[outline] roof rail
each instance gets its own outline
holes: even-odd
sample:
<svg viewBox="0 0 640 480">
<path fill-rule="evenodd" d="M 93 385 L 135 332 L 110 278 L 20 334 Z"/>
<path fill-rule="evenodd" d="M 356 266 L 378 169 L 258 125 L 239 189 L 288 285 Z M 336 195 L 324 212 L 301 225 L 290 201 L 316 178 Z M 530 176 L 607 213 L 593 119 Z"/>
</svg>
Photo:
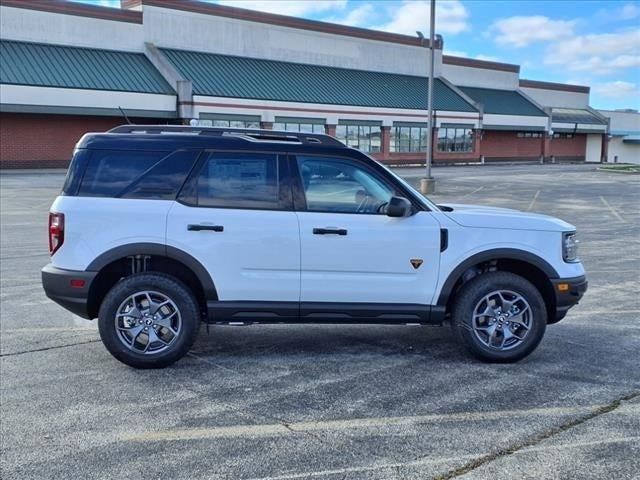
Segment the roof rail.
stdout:
<svg viewBox="0 0 640 480">
<path fill-rule="evenodd" d="M 291 143 L 314 144 L 328 146 L 334 146 L 345 147 L 343 143 L 331 136 L 324 134 L 253 129 L 213 127 L 170 125 L 142 125 L 128 124 L 115 127 L 106 133 L 123 134 L 165 134 L 188 135 L 221 136 L 238 138 L 254 142 L 285 143 Z"/>
</svg>

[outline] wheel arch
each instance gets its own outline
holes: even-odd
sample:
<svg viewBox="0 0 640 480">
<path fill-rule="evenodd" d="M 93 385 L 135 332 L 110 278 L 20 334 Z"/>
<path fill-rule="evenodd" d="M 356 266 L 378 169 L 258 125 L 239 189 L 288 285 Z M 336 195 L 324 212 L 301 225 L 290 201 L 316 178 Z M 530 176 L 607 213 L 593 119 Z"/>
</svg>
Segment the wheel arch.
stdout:
<svg viewBox="0 0 640 480">
<path fill-rule="evenodd" d="M 167 273 L 179 279 L 193 290 L 202 308 L 206 312 L 206 302 L 218 300 L 217 291 L 211 275 L 199 261 L 186 252 L 175 247 L 153 243 L 134 243 L 113 248 L 101 254 L 88 265 L 87 271 L 97 272 L 89 293 L 88 311 L 91 318 L 96 318 L 102 300 L 111 287 L 120 279 L 134 273 L 131 264 L 131 257 L 149 257 L 149 262 L 146 271 Z"/>
<path fill-rule="evenodd" d="M 491 265 L 498 271 L 508 271 L 524 277 L 536 286 L 545 300 L 549 321 L 555 317 L 551 314 L 555 311 L 555 297 L 553 287 L 550 279 L 559 278 L 559 275 L 555 268 L 542 258 L 535 254 L 522 250 L 507 248 L 498 248 L 477 253 L 460 262 L 451 272 L 444 283 L 438 298 L 437 305 L 442 307 L 449 311 L 451 303 L 455 296 L 455 293 L 464 281 L 465 273 L 486 265 Z"/>
</svg>

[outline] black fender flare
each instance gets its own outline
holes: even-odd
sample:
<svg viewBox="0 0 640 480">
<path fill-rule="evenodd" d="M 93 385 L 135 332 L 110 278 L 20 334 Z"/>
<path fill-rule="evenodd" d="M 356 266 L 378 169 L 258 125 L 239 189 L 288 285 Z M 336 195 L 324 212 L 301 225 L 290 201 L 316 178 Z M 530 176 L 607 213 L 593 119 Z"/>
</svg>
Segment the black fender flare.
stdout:
<svg viewBox="0 0 640 480">
<path fill-rule="evenodd" d="M 98 272 L 107 265 L 115 261 L 129 256 L 140 255 L 146 255 L 166 257 L 181 263 L 191 270 L 196 275 L 202 286 L 207 301 L 217 301 L 218 297 L 214 282 L 211 276 L 205 267 L 195 258 L 182 250 L 172 246 L 154 243 L 134 243 L 120 246 L 119 246 L 104 252 L 95 259 L 87 266 L 86 271 Z"/>
<path fill-rule="evenodd" d="M 537 255 L 527 251 L 523 250 L 508 248 L 498 248 L 477 253 L 469 257 L 464 260 L 454 268 L 443 285 L 438 300 L 437 305 L 446 306 L 455 285 L 465 271 L 475 265 L 494 260 L 516 260 L 525 262 L 535 266 L 545 274 L 550 279 L 559 278 L 559 274 L 548 262 Z"/>
</svg>

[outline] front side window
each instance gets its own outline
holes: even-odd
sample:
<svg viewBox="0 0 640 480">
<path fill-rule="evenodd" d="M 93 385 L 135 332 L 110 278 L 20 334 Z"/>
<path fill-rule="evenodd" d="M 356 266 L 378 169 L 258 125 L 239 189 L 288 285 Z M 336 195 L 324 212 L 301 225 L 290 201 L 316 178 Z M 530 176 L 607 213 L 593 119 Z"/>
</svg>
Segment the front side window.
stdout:
<svg viewBox="0 0 640 480">
<path fill-rule="evenodd" d="M 279 175 L 278 156 L 273 154 L 212 152 L 208 155 L 203 164 L 189 195 L 197 197 L 193 201 L 199 206 L 226 208 L 278 209 L 280 205 L 279 196 Z"/>
<path fill-rule="evenodd" d="M 473 130 L 464 128 L 439 128 L 438 133 L 437 150 L 441 152 L 474 152 L 474 147 Z"/>
<path fill-rule="evenodd" d="M 382 213 L 390 199 L 395 193 L 395 189 L 380 177 L 354 161 L 343 159 L 298 156 L 297 160 L 306 200 L 307 210 L 314 212 L 349 213 L 362 213 L 369 214 Z"/>
<path fill-rule="evenodd" d="M 372 153 L 376 153 L 381 151 L 381 127 L 378 125 L 341 124 L 336 126 L 336 138 L 344 143 L 348 146 L 358 149 L 363 152 Z"/>
</svg>

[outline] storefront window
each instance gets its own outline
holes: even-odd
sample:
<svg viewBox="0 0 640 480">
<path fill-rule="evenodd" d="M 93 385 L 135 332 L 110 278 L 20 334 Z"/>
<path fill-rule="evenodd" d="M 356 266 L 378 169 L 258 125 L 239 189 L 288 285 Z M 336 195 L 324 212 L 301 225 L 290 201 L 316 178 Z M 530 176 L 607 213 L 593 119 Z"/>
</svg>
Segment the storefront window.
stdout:
<svg viewBox="0 0 640 480">
<path fill-rule="evenodd" d="M 437 150 L 441 152 L 473 152 L 474 148 L 473 133 L 473 129 L 459 128 L 439 128 L 438 133 Z"/>
<path fill-rule="evenodd" d="M 324 124 L 314 123 L 281 122 L 276 122 L 273 126 L 273 130 L 294 132 L 311 133 L 318 133 L 322 134 L 325 133 L 325 128 Z"/>
<path fill-rule="evenodd" d="M 378 125 L 365 125 L 341 124 L 336 126 L 336 138 L 350 147 L 356 148 L 364 152 L 376 153 L 381 151 L 381 127 Z"/>
<path fill-rule="evenodd" d="M 235 118 L 232 117 L 228 118 L 203 118 L 197 119 L 197 126 L 203 126 L 229 128 L 260 129 L 260 122 L 258 119 L 248 118 L 240 118 L 242 117 Z"/>
<path fill-rule="evenodd" d="M 427 135 L 428 129 L 423 126 L 394 126 L 391 131 L 390 146 L 391 152 L 417 152 L 426 151 Z"/>
<path fill-rule="evenodd" d="M 249 129 L 260 129 L 260 123 L 255 121 L 239 120 L 213 120 L 213 126 L 216 127 L 244 128 Z"/>
</svg>

